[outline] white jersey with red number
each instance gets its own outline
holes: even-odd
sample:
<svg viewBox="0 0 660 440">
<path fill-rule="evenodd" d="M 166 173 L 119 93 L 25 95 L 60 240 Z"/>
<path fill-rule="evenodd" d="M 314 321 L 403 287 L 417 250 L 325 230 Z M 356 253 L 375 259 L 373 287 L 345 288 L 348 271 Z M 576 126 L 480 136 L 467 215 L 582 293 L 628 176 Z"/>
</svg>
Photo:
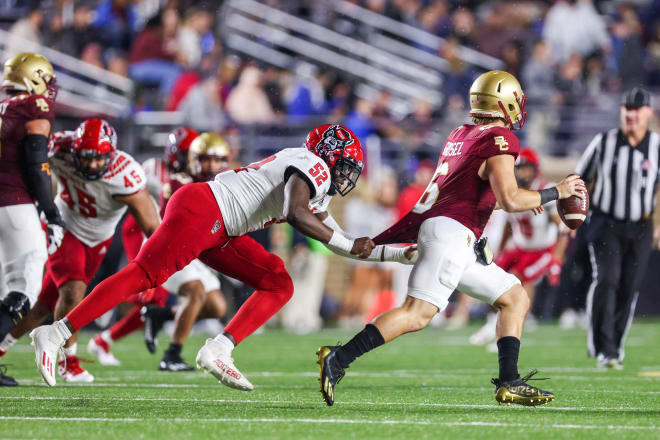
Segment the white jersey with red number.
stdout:
<svg viewBox="0 0 660 440">
<path fill-rule="evenodd" d="M 554 201 L 544 205 L 545 211 L 539 215 L 534 215 L 533 211 L 528 211 L 516 213 L 510 213 L 509 218 L 512 228 L 512 240 L 514 245 L 523 250 L 539 250 L 548 248 L 556 243 L 558 235 L 558 226 L 550 217 L 557 214 L 556 204 Z M 537 190 L 554 186 L 554 184 L 547 183 L 537 180 L 532 183 L 530 189 Z"/>
<path fill-rule="evenodd" d="M 150 195 L 156 202 L 158 204 L 163 185 L 170 180 L 170 172 L 165 162 L 160 158 L 150 158 L 143 162 L 142 166 L 146 175 L 147 183 L 145 184 Z"/>
<path fill-rule="evenodd" d="M 146 176 L 140 164 L 126 152 L 116 151 L 109 168 L 103 176 L 97 180 L 87 180 L 80 175 L 71 161 L 56 155 L 50 158 L 51 167 L 58 181 L 58 193 L 55 200 L 64 221 L 66 229 L 86 245 L 92 247 L 106 240 L 113 235 L 117 224 L 128 207 L 112 197 L 116 195 L 128 195 L 133 194 L 144 188 L 146 184 Z"/>
<path fill-rule="evenodd" d="M 266 227 L 273 223 L 285 220 L 283 213 L 284 205 L 284 189 L 286 181 L 291 172 L 297 171 L 307 179 L 310 187 L 314 189 L 309 204 L 310 209 L 315 213 L 325 211 L 332 197 L 327 194 L 331 185 L 331 174 L 325 162 L 305 148 L 284 149 L 261 161 L 236 170 L 227 171 L 216 176 L 215 180 L 209 183 L 219 206 L 229 236 L 240 236 Z"/>
</svg>

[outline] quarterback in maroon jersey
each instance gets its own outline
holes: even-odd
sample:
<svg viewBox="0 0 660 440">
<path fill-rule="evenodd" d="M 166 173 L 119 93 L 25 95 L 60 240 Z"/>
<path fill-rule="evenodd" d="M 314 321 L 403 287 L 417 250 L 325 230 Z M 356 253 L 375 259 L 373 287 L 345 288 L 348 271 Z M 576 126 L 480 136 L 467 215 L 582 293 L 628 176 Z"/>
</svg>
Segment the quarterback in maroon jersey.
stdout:
<svg viewBox="0 0 660 440">
<path fill-rule="evenodd" d="M 499 377 L 494 380 L 496 401 L 534 406 L 544 404 L 554 399 L 554 394 L 526 384 L 536 371 L 522 378 L 518 375 L 517 364 L 523 322 L 529 307 L 528 295 L 517 278 L 492 263 L 492 254 L 480 237 L 493 210 L 499 206 L 508 212 L 539 210 L 545 203 L 575 195 L 585 188 L 584 182 L 576 176 L 570 176 L 555 187 L 534 191 L 518 188 L 513 166 L 520 150 L 519 141 L 511 130 L 521 129 L 525 121 L 525 97 L 515 77 L 503 71 L 489 71 L 478 77 L 470 88 L 470 114 L 474 123 L 464 125 L 452 131 L 442 148 L 435 173 L 425 192 L 411 211 L 394 225 L 373 239 L 376 244 L 417 242 L 419 255 L 409 279 L 408 296 L 403 305 L 383 314 L 346 344 L 338 346 L 322 346 L 317 353 L 320 370 L 320 388 L 327 405 L 334 404 L 334 387 L 345 374 L 345 369 L 359 356 L 403 334 L 424 329 L 435 314 L 447 307 L 449 295 L 456 289 L 491 305 L 499 311 L 497 331 L 499 358 Z"/>
<path fill-rule="evenodd" d="M 61 242 L 64 234 L 63 223 L 58 209 L 53 200 L 48 159 L 48 138 L 54 113 L 54 103 L 56 92 L 54 87 L 55 77 L 53 67 L 47 59 L 37 53 L 19 53 L 5 62 L 2 88 L 9 96 L 0 103 L 0 274 L 5 286 L 6 296 L 0 295 L 0 341 L 16 325 L 34 304 L 41 289 L 41 278 L 48 253 L 54 252 Z M 50 247 L 48 247 L 35 202 L 46 218 Z M 16 386 L 17 382 L 0 372 L 0 386 Z"/>
</svg>

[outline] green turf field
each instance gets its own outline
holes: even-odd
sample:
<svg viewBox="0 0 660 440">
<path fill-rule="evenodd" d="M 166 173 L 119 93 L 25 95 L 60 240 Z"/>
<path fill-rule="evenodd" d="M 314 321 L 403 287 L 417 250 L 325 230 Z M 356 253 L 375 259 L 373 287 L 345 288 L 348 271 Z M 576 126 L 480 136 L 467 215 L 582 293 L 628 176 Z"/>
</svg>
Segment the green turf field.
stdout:
<svg viewBox="0 0 660 440">
<path fill-rule="evenodd" d="M 312 336 L 296 336 L 273 330 L 251 337 L 235 350 L 237 365 L 257 387 L 250 393 L 228 389 L 202 373 L 163 373 L 155 370 L 160 355 L 149 355 L 137 334 L 112 347 L 123 366 L 106 368 L 96 363 L 84 364 L 97 379 L 93 385 L 67 385 L 60 381 L 54 389 L 44 385 L 34 366 L 32 350 L 25 339 L 1 360 L 22 384 L 16 388 L 0 388 L 0 438 L 94 439 L 145 438 L 174 439 L 311 438 L 319 439 L 378 438 L 409 438 L 604 439 L 660 439 L 660 322 L 656 321 L 635 322 L 630 332 L 624 372 L 599 371 L 586 355 L 584 331 L 561 331 L 554 327 L 542 327 L 524 340 L 519 364 L 522 375 L 535 367 L 552 380 L 538 382 L 557 394 L 557 400 L 544 407 L 534 408 L 497 406 L 489 380 L 497 371 L 497 356 L 481 347 L 471 347 L 465 343 L 474 327 L 453 333 L 432 329 L 405 336 L 357 361 L 336 390 L 336 406 L 326 407 L 318 390 L 315 351 L 318 345 L 347 340 L 353 332 L 330 330 Z M 194 336 L 184 349 L 184 357 L 191 362 L 203 339 Z M 89 357 L 84 349 L 90 334 L 83 334 L 80 343 L 82 357 Z"/>
</svg>

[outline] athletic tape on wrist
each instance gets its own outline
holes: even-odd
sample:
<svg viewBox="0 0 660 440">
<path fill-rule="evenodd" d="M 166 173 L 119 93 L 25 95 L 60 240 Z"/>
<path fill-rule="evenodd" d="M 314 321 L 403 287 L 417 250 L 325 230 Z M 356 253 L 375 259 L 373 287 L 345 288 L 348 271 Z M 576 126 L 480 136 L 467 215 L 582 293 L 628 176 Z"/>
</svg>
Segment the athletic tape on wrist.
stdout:
<svg viewBox="0 0 660 440">
<path fill-rule="evenodd" d="M 348 253 L 350 253 L 353 247 L 354 241 L 347 238 L 342 234 L 336 231 L 334 231 L 332 236 L 328 243 L 330 245 Z"/>
</svg>

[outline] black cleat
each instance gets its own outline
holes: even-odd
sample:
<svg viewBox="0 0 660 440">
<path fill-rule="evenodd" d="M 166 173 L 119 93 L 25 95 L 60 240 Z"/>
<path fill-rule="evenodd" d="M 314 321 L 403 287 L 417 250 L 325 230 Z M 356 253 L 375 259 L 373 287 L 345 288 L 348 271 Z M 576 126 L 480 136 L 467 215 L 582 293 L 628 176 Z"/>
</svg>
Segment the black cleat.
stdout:
<svg viewBox="0 0 660 440">
<path fill-rule="evenodd" d="M 500 404 L 505 402 L 508 406 L 512 403 L 527 406 L 537 406 L 545 404 L 555 399 L 555 395 L 548 391 L 543 390 L 527 384 L 527 380 L 544 380 L 548 378 L 531 379 L 538 371 L 533 369 L 529 374 L 521 378 L 506 382 L 500 382 L 498 378 L 494 378 L 490 381 L 495 385 L 495 398 Z"/>
<path fill-rule="evenodd" d="M 3 340 L 13 327 L 19 323 L 28 312 L 30 308 L 30 302 L 24 294 L 17 292 L 10 292 L 0 303 L 0 340 Z"/>
<path fill-rule="evenodd" d="M 317 363 L 320 367 L 320 376 L 319 380 L 320 384 L 320 390 L 327 405 L 331 407 L 334 403 L 334 388 L 345 375 L 345 370 L 340 366 L 335 358 L 335 354 L 340 346 L 323 346 L 318 349 L 316 353 L 318 357 Z"/>
<path fill-rule="evenodd" d="M 188 371 L 192 371 L 196 369 L 187 363 L 182 359 L 180 355 L 174 355 L 170 353 L 166 352 L 165 353 L 161 361 L 160 361 L 158 369 L 161 371 L 168 371 L 175 372 Z"/>
<path fill-rule="evenodd" d="M 167 321 L 173 319 L 173 314 L 169 308 L 162 308 L 152 304 L 142 307 L 141 313 L 145 326 L 144 333 L 144 337 L 147 348 L 151 354 L 156 353 L 157 343 L 157 335 Z"/>
<path fill-rule="evenodd" d="M 5 375 L 7 369 L 5 365 L 0 365 L 0 387 L 5 386 L 18 386 L 18 382 L 13 378 L 9 376 Z"/>
</svg>

